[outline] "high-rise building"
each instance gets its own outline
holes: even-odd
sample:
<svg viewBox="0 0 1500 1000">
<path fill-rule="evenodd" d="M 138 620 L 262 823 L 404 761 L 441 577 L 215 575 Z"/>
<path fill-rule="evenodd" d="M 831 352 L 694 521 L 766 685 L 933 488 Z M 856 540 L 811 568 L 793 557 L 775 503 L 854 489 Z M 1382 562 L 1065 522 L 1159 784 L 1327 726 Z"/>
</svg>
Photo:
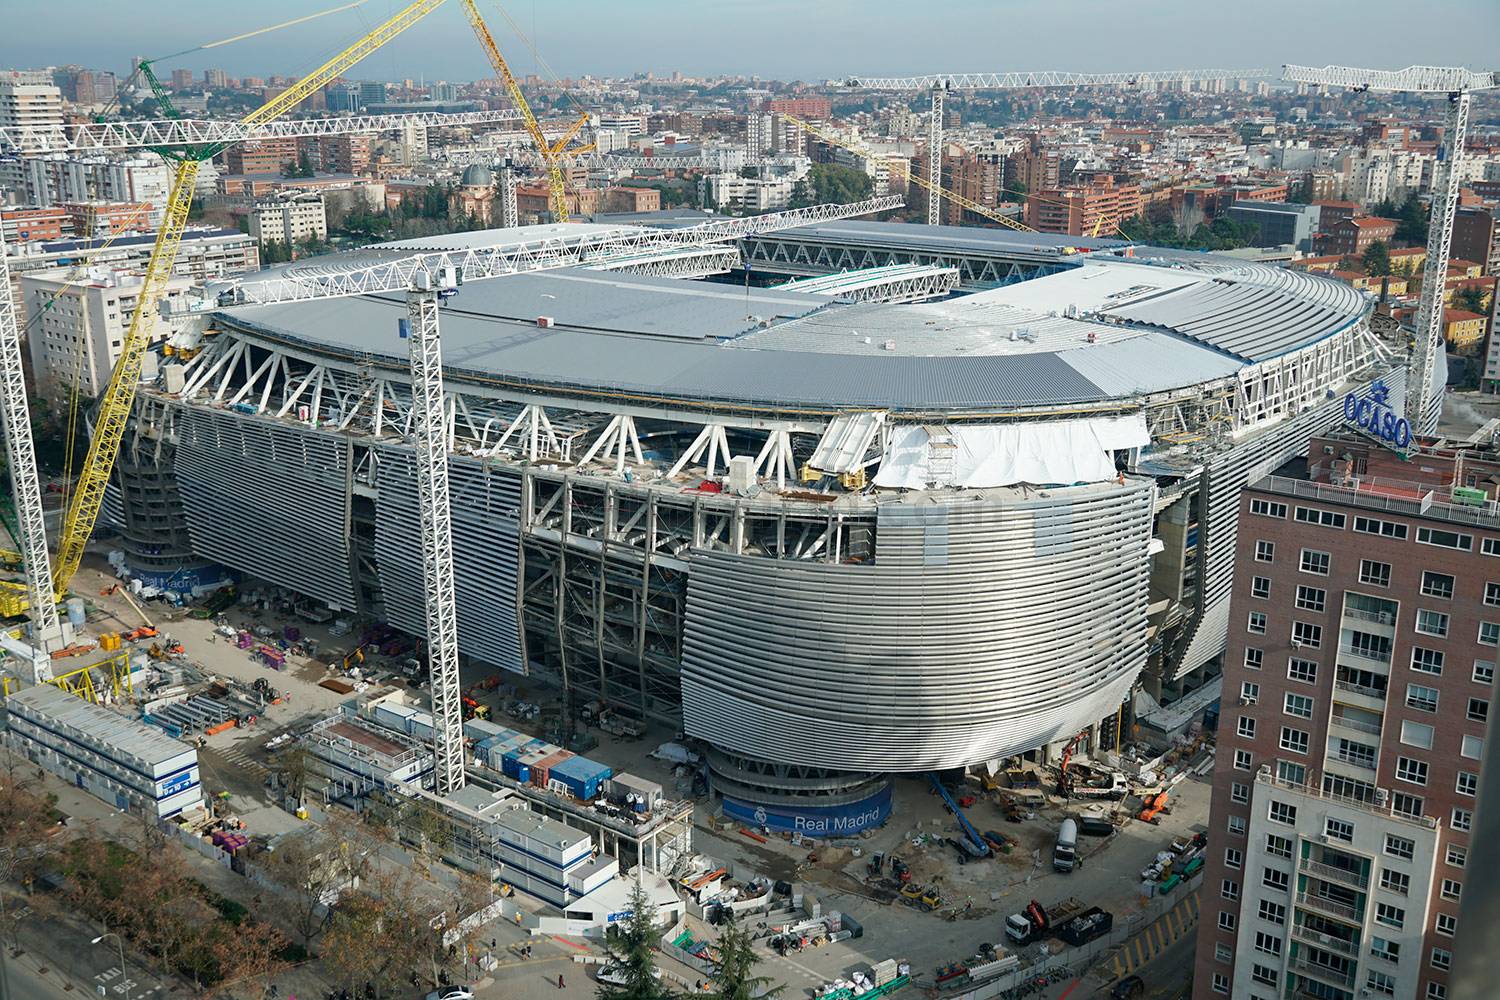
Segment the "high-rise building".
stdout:
<svg viewBox="0 0 1500 1000">
<path fill-rule="evenodd" d="M 180 91 L 184 91 L 191 90 L 194 85 L 194 76 L 192 71 L 188 69 L 173 69 L 171 76 L 171 85 L 173 90 Z"/>
<path fill-rule="evenodd" d="M 248 217 L 250 236 L 259 244 L 276 241 L 290 247 L 308 240 L 327 240 L 325 205 L 322 194 L 308 192 L 287 195 L 259 202 L 252 207 Z"/>
<path fill-rule="evenodd" d="M 1223 706 L 1196 962 L 1195 997 L 1264 1000 L 1305 996 L 1336 1000 L 1380 996 L 1444 1000 L 1466 876 L 1484 857 L 1471 839 L 1500 638 L 1500 516 L 1495 500 L 1500 453 L 1411 446 L 1399 455 L 1369 437 L 1342 433 L 1312 440 L 1306 462 L 1249 486 L 1240 497 L 1236 566 L 1223 680 Z M 1381 434 L 1402 441 L 1405 426 L 1379 404 L 1385 390 L 1377 383 L 1353 404 L 1356 416 Z"/>
<path fill-rule="evenodd" d="M 1453 258 L 1473 261 L 1482 265 L 1484 274 L 1493 276 L 1500 275 L 1500 202 L 1489 202 L 1465 206 L 1459 209 L 1454 222 L 1451 252 Z"/>
<path fill-rule="evenodd" d="M 279 137 L 279 138 L 250 141 L 235 144 L 228 147 L 223 154 L 225 167 L 229 174 L 280 173 L 287 164 L 296 164 L 299 159 L 298 143 L 295 137 Z"/>
<path fill-rule="evenodd" d="M 359 109 L 359 86 L 351 83 L 333 83 L 326 87 L 323 92 L 327 110 L 331 112 L 347 112 L 351 113 Z"/>
<path fill-rule="evenodd" d="M 458 99 L 458 87 L 455 83 L 439 82 L 430 86 L 430 96 L 432 100 L 442 102 L 446 101 L 450 102 Z"/>
<path fill-rule="evenodd" d="M 832 117 L 831 99 L 824 97 L 810 96 L 794 98 L 777 98 L 769 101 L 766 110 L 774 114 L 782 114 L 813 121 L 829 121 Z"/>
<path fill-rule="evenodd" d="M 49 74 L 42 71 L 8 71 L 0 75 L 0 128 L 53 126 L 62 124 L 62 93 Z"/>
<path fill-rule="evenodd" d="M 223 69 L 213 68 L 204 71 L 204 82 L 205 86 L 211 89 L 225 89 L 228 85 L 228 80 L 226 72 Z"/>
<path fill-rule="evenodd" d="M 102 154 L 77 154 L 55 153 L 42 156 L 30 156 L 0 164 L 0 190 L 11 191 L 19 202 L 45 207 L 70 202 L 112 202 L 149 203 L 152 207 L 147 226 L 159 225 L 168 198 L 171 176 L 168 167 L 157 156 L 115 158 Z"/>
<path fill-rule="evenodd" d="M 1137 185 L 1117 184 L 1109 175 L 1085 185 L 1037 190 L 1032 189 L 1025 206 L 1025 222 L 1037 231 L 1078 236 L 1111 236 L 1118 225 L 1140 214 L 1144 204 L 1141 188 Z"/>
<path fill-rule="evenodd" d="M 363 81 L 358 86 L 358 97 L 360 106 L 365 107 L 376 104 L 380 104 L 386 102 L 387 87 L 385 83 L 377 81 Z"/>
</svg>

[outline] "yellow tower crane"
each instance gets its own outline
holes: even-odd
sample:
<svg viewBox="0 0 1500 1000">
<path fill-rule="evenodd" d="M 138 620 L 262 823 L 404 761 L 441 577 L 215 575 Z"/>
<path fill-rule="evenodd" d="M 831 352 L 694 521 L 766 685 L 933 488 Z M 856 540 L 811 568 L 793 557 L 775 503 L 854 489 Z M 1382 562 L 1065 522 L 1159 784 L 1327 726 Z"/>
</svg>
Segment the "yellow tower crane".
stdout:
<svg viewBox="0 0 1500 1000">
<path fill-rule="evenodd" d="M 555 143 L 549 143 L 527 101 L 519 84 L 495 43 L 473 0 L 462 0 L 464 11 L 493 68 L 505 85 L 517 109 L 521 112 L 526 129 L 537 146 L 546 171 L 549 188 L 548 204 L 555 221 L 566 222 L 569 217 L 566 199 L 566 186 L 562 168 L 562 159 L 594 149 L 593 143 L 567 149 L 567 145 L 590 120 L 587 113 L 582 114 Z"/>
<path fill-rule="evenodd" d="M 93 532 L 133 405 L 151 329 L 171 276 L 188 218 L 200 162 L 218 152 L 216 147 L 202 147 L 179 159 L 134 312 L 117 361 L 100 403 L 94 432 L 64 521 L 52 576 L 53 593 L 60 601 L 80 564 L 87 541 Z M 446 0 L 415 0 L 272 100 L 244 117 L 244 124 L 259 124 L 274 120 L 294 108 L 300 102 L 443 4 Z"/>
</svg>

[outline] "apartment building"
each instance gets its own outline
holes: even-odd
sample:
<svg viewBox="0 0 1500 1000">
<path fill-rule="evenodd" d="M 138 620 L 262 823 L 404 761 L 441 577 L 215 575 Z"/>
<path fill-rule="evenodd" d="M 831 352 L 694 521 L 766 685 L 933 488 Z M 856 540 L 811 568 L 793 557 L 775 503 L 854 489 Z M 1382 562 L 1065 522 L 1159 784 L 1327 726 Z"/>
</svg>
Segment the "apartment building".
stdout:
<svg viewBox="0 0 1500 1000">
<path fill-rule="evenodd" d="M 1118 225 L 1140 214 L 1145 204 L 1140 186 L 1117 184 L 1112 177 L 1106 176 L 1088 184 L 1034 191 L 1034 196 L 1026 198 L 1025 222 L 1037 231 L 1077 236 L 1111 236 Z"/>
<path fill-rule="evenodd" d="M 326 242 L 327 234 L 325 203 L 320 193 L 307 192 L 286 195 L 256 203 L 248 212 L 248 224 L 251 238 L 260 246 L 270 241 L 278 241 L 290 247 L 312 239 Z"/>
<path fill-rule="evenodd" d="M 299 149 L 296 137 L 280 137 L 237 143 L 228 147 L 221 156 L 227 173 L 237 174 L 281 173 L 288 164 L 295 165 L 299 160 Z"/>
<path fill-rule="evenodd" d="M 1214 844 L 1205 873 L 1194 990 L 1195 998 L 1355 1000 L 1356 996 L 1446 1000 L 1466 873 L 1482 860 L 1471 841 L 1500 635 L 1500 461 L 1480 461 L 1472 453 L 1413 448 L 1409 462 L 1360 435 L 1313 439 L 1305 468 L 1267 477 L 1243 492 L 1211 819 Z"/>
<path fill-rule="evenodd" d="M 1342 220 L 1323 226 L 1324 234 L 1317 248 L 1321 254 L 1333 256 L 1361 256 L 1374 242 L 1384 242 L 1388 244 L 1395 234 L 1396 224 L 1394 220 L 1368 216 L 1361 216 Z"/>
<path fill-rule="evenodd" d="M 117 360 L 143 285 L 141 273 L 97 269 L 84 280 L 75 280 L 69 270 L 60 268 L 21 276 L 21 289 L 27 316 L 38 318 L 27 337 L 34 381 L 40 392 L 60 397 L 72 386 L 86 399 L 102 393 Z M 175 304 L 193 284 L 190 278 L 173 276 L 167 283 L 166 299 Z M 152 327 L 151 344 L 158 343 L 177 331 L 181 324 L 158 317 Z"/>
<path fill-rule="evenodd" d="M 61 91 L 46 71 L 7 71 L 0 74 L 0 128 L 59 126 L 63 120 Z"/>
<path fill-rule="evenodd" d="M 1451 249 L 1452 257 L 1478 262 L 1483 266 L 1483 274 L 1500 277 L 1500 202 L 1491 201 L 1486 203 L 1477 203 L 1459 208 L 1455 220 Z"/>
</svg>

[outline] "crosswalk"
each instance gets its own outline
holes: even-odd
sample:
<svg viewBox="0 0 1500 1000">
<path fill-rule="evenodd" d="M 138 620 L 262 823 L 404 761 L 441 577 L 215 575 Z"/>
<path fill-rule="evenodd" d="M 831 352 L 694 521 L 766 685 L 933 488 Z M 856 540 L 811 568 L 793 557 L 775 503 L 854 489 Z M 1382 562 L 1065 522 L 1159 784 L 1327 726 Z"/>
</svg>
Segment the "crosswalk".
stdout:
<svg viewBox="0 0 1500 1000">
<path fill-rule="evenodd" d="M 231 745 L 226 747 L 219 747 L 211 746 L 203 748 L 199 753 L 210 755 L 237 769 L 253 774 L 262 779 L 270 774 L 269 768 L 251 756 L 247 750 L 238 745 Z"/>
<path fill-rule="evenodd" d="M 1145 965 L 1174 943 L 1192 931 L 1198 921 L 1199 905 L 1197 892 L 1191 892 L 1153 923 L 1122 945 L 1105 965 L 1104 970 L 1109 979 L 1122 977 Z"/>
</svg>

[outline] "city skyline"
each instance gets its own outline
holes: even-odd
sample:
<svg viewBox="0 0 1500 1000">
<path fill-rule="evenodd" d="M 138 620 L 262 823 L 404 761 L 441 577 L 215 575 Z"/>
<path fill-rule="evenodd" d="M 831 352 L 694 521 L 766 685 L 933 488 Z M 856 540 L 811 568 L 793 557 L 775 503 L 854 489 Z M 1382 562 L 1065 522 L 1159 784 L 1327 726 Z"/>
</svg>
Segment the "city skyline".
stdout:
<svg viewBox="0 0 1500 1000">
<path fill-rule="evenodd" d="M 1284 62 L 1400 67 L 1411 64 L 1486 66 L 1492 33 L 1452 31 L 1451 25 L 1472 18 L 1500 25 L 1495 8 L 1484 0 L 1454 0 L 1445 19 L 1410 19 L 1394 1 L 1310 5 L 1282 0 L 1220 13 L 1221 31 L 1202 33 L 1200 18 L 1179 2 L 1156 2 L 1123 6 L 1087 0 L 1066 0 L 1019 24 L 1020 5 L 966 1 L 951 5 L 924 30 L 906 7 L 835 0 L 808 9 L 784 0 L 720 0 L 715 17 L 739 10 L 731 46 L 720 32 L 704 27 L 701 13 L 680 0 L 653 0 L 624 9 L 587 1 L 575 6 L 513 3 L 504 7 L 552 69 L 562 76 L 628 76 L 640 72 L 697 76 L 741 75 L 812 82 L 843 75 L 1041 69 L 1086 71 L 1274 67 Z M 37 0 L 9 0 L 9 15 L 30 28 L 0 40 L 0 64 L 17 68 L 74 63 L 121 72 L 136 55 L 157 57 L 308 14 L 307 5 L 293 0 L 270 0 L 253 8 L 228 10 L 207 29 L 200 21 L 176 17 L 162 0 L 123 5 L 87 0 L 60 8 Z M 223 68 L 231 75 L 299 75 L 401 6 L 396 0 L 369 0 L 358 8 L 244 41 L 163 61 L 163 68 Z M 455 5 L 453 12 L 439 11 L 361 63 L 350 75 L 371 79 L 477 79 L 493 75 Z M 518 72 L 546 72 L 527 43 L 513 33 L 495 0 L 479 5 Z M 1062 29 L 1074 18 L 1086 18 L 1087 34 Z M 580 13 L 592 30 L 577 34 Z M 780 30 L 794 18 L 797 31 Z M 1399 17 L 1401 31 L 1387 30 Z"/>
</svg>

